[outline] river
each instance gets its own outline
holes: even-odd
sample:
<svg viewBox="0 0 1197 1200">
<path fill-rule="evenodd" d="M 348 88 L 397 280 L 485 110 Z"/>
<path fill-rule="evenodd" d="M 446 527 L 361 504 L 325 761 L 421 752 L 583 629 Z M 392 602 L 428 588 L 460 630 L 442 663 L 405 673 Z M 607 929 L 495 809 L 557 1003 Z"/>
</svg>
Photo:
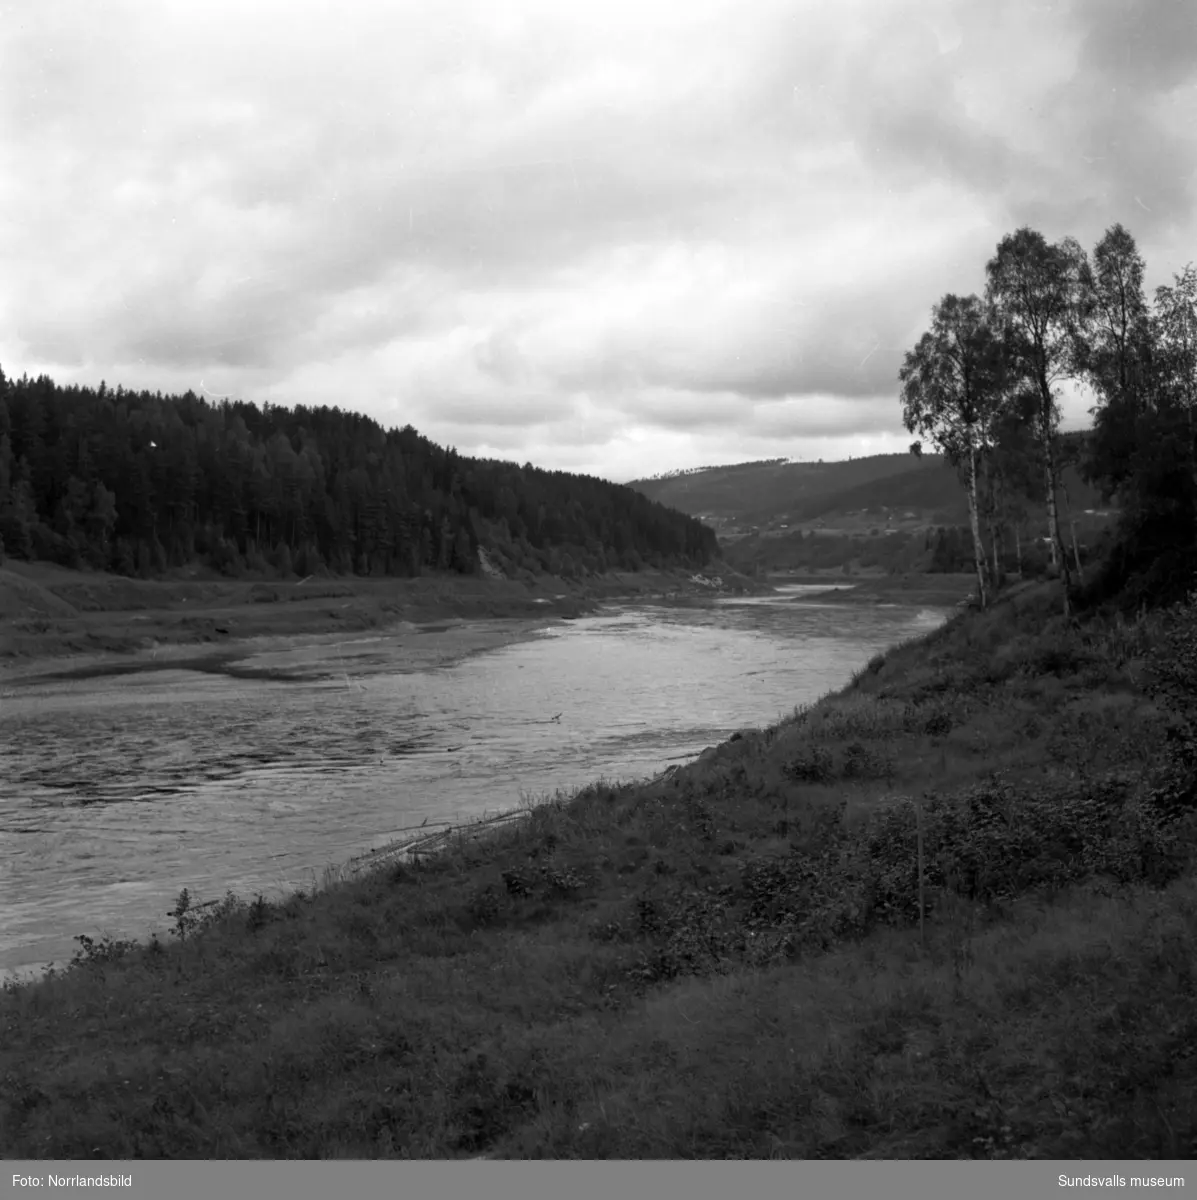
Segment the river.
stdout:
<svg viewBox="0 0 1197 1200">
<path fill-rule="evenodd" d="M 411 825 L 469 819 L 591 783 L 649 777 L 744 728 L 770 723 L 845 683 L 872 655 L 944 621 L 947 610 L 811 602 L 815 588 L 791 585 L 763 597 L 717 599 L 690 606 L 613 605 L 583 619 L 549 622 L 520 641 L 414 673 L 402 652 L 410 630 L 314 644 L 311 639 L 244 659 L 237 675 L 171 668 L 19 682 L 0 695 L 0 974 L 24 973 L 69 960 L 78 934 L 141 938 L 170 927 L 167 911 L 183 886 L 197 899 L 278 894 L 318 882 L 326 868 L 386 843 Z"/>
</svg>

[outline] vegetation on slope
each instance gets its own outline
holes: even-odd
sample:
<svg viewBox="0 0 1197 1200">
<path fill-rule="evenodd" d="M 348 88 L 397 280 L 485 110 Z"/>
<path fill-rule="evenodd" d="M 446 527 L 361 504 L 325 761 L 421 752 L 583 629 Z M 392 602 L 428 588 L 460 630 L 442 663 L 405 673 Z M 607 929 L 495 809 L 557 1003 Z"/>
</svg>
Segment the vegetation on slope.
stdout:
<svg viewBox="0 0 1197 1200">
<path fill-rule="evenodd" d="M 418 863 L 400 862 L 276 905 L 258 899 L 199 910 L 181 896 L 174 938 L 144 946 L 83 940 L 74 964 L 50 978 L 0 995 L 0 1146 L 9 1157 L 1051 1157 L 1177 1158 L 1197 1152 L 1197 1000 L 1192 749 L 1197 742 L 1197 605 L 1137 619 L 1096 618 L 1078 630 L 1051 615 L 1051 585 L 1033 585 L 874 660 L 844 691 L 645 785 L 591 788 L 532 808 L 522 820 Z"/>
<path fill-rule="evenodd" d="M 804 504 L 818 508 L 825 498 L 853 489 L 862 488 L 882 504 L 889 489 L 909 474 L 929 481 L 940 477 L 941 460 L 929 455 L 920 461 L 909 455 L 877 455 L 851 459 L 845 462 L 792 462 L 782 459 L 707 468 L 632 481 L 628 486 L 661 503 L 690 514 L 715 516 L 731 521 L 752 523 L 766 520 L 779 513 L 797 512 Z"/>
<path fill-rule="evenodd" d="M 846 575 L 862 571 L 883 571 L 891 575 L 919 574 L 972 573 L 975 581 L 974 548 L 967 525 L 950 525 L 915 529 L 894 527 L 875 517 L 867 528 L 852 533 L 829 529 L 789 529 L 777 532 L 755 533 L 726 542 L 726 562 L 747 573 L 839 570 Z M 1023 538 L 1021 533 L 1013 539 L 990 548 L 1002 577 L 1047 577 L 1052 567 L 1043 536 Z M 1117 526 L 1107 513 L 1087 515 L 1070 523 L 1069 555 L 1075 555 L 1083 572 L 1103 565 L 1105 553 Z"/>
<path fill-rule="evenodd" d="M 789 511 L 795 521 L 809 521 L 859 512 L 881 515 L 887 511 L 896 515 L 912 510 L 926 523 L 937 525 L 963 525 L 968 519 L 966 494 L 954 472 L 943 469 L 944 463 L 936 457 L 932 461 L 939 469 L 898 474 L 794 504 Z M 1099 507 L 1102 502 L 1099 488 L 1085 481 L 1076 465 L 1070 463 L 1062 470 L 1062 486 L 1066 495 L 1068 515 L 1082 516 L 1085 509 Z M 1025 515 L 1026 529 L 1046 529 L 1041 496 L 1037 492 Z M 1078 458 L 1083 452 L 1085 434 L 1062 434 L 1061 443 L 1074 445 Z"/>
<path fill-rule="evenodd" d="M 770 535 L 752 534 L 728 543 L 726 561 L 745 573 L 793 572 L 838 570 L 843 574 L 883 571 L 890 575 L 968 573 L 973 563 L 973 549 L 965 526 L 948 526 L 915 531 L 885 530 L 874 526 L 865 533 L 854 534 L 799 529 Z M 1049 564 L 1045 548 L 1033 542 L 1023 546 L 1011 546 L 999 558 L 1004 570 L 1030 576 L 1046 572 Z M 1078 532 L 1078 550 L 1083 562 L 1092 560 L 1096 538 L 1092 529 Z"/>
<path fill-rule="evenodd" d="M 0 555 L 149 576 L 199 561 L 232 577 L 249 572 L 288 576 L 324 572 L 412 576 L 429 569 L 475 571 L 480 545 L 506 573 L 584 575 L 614 569 L 706 565 L 717 551 L 716 535 L 698 521 L 648 500 L 632 489 L 595 478 L 460 456 L 407 428 L 385 431 L 371 419 L 335 408 L 257 406 L 243 402 L 212 404 L 197 396 L 58 386 L 49 377 L 8 381 L 0 370 Z"/>
</svg>

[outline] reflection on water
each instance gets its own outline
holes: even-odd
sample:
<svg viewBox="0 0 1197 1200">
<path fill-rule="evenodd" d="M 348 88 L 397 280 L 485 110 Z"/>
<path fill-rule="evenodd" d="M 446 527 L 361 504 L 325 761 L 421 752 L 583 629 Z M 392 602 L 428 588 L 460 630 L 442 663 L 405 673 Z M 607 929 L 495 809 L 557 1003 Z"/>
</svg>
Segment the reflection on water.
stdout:
<svg viewBox="0 0 1197 1200">
<path fill-rule="evenodd" d="M 763 725 L 841 684 L 875 652 L 941 622 L 943 611 L 793 603 L 794 585 L 776 596 L 723 600 L 677 609 L 625 606 L 546 628 L 530 640 L 413 675 L 396 654 L 408 632 L 254 655 L 239 663 L 236 676 L 170 668 L 81 679 L 44 680 L 10 688 L 0 700 L 0 971 L 69 958 L 78 933 L 141 937 L 169 925 L 166 913 L 182 886 L 203 898 L 308 887 L 324 868 L 374 847 L 421 820 L 460 820 L 592 781 L 647 777 L 746 726 Z"/>
</svg>

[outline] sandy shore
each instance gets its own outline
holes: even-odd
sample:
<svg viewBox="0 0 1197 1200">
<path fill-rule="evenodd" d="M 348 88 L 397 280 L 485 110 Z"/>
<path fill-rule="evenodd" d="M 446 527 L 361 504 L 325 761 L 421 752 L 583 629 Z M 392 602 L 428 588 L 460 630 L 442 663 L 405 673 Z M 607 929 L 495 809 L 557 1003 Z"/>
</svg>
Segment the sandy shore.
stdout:
<svg viewBox="0 0 1197 1200">
<path fill-rule="evenodd" d="M 372 634 L 400 641 L 402 658 L 414 671 L 524 638 L 549 621 L 578 617 L 616 600 L 657 601 L 769 588 L 729 574 L 728 578 L 661 571 L 614 573 L 580 582 L 544 577 L 522 581 L 476 577 L 428 576 L 415 579 L 312 579 L 292 581 L 235 581 L 197 577 L 150 581 L 10 561 L 0 568 L 0 687 L 36 676 L 82 677 L 155 669 L 192 669 L 250 676 L 270 671 L 269 660 L 304 648 L 356 642 Z"/>
<path fill-rule="evenodd" d="M 77 678 L 130 671 L 186 668 L 249 677 L 280 668 L 267 666 L 272 657 L 358 640 L 372 634 L 399 639 L 401 658 L 416 670 L 525 638 L 549 621 L 574 618 L 619 601 L 686 604 L 739 593 L 766 593 L 785 583 L 823 584 L 830 589 L 809 595 L 809 603 L 954 605 L 972 590 L 972 576 L 851 576 L 835 574 L 783 575 L 753 581 L 717 564 L 700 573 L 681 571 L 614 572 L 580 581 L 541 576 L 518 580 L 440 575 L 408 579 L 313 578 L 283 581 L 229 580 L 192 574 L 152 581 L 10 561 L 0 568 L 0 687 L 33 677 L 70 675 Z"/>
<path fill-rule="evenodd" d="M 19 693 L 20 685 L 53 680 L 79 680 L 143 672 L 188 670 L 249 680 L 300 680 L 345 673 L 347 683 L 385 664 L 387 671 L 416 672 L 445 666 L 469 656 L 533 638 L 549 620 L 508 618 L 487 620 L 457 619 L 425 625 L 403 622 L 366 631 L 347 631 L 342 638 L 326 633 L 238 637 L 218 646 L 167 644 L 130 651 L 64 654 L 26 658 L 0 665 L 0 702 Z"/>
</svg>

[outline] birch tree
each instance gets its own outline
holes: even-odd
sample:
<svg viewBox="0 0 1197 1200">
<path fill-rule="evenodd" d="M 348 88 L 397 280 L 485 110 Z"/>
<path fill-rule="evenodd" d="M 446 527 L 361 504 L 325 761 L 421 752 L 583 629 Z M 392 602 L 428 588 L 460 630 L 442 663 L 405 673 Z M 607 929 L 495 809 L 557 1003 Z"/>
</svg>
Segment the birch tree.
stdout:
<svg viewBox="0 0 1197 1200">
<path fill-rule="evenodd" d="M 961 474 L 966 488 L 980 604 L 986 607 L 990 594 L 985 551 L 981 536 L 978 497 L 978 460 L 992 439 L 992 428 L 1002 406 L 1004 371 L 1002 341 L 988 319 L 985 307 L 976 296 L 960 297 L 949 293 L 933 309 L 931 327 L 907 354 L 899 374 L 904 422 L 907 430 L 930 441 Z M 921 453 L 921 443 L 916 442 L 912 450 Z"/>
<path fill-rule="evenodd" d="M 1143 290 L 1145 264 L 1130 233 L 1118 223 L 1107 230 L 1094 249 L 1092 264 L 1084 263 L 1081 274 L 1087 320 L 1076 332 L 1076 365 L 1097 393 L 1098 403 L 1092 410 L 1094 425 L 1086 468 L 1087 475 L 1103 477 L 1115 486 L 1130 474 L 1136 441 L 1135 424 L 1152 400 L 1159 363 L 1154 350 L 1155 332 Z"/>
<path fill-rule="evenodd" d="M 1002 239 L 987 266 L 987 297 L 1012 336 L 1013 367 L 1032 387 L 1037 403 L 1035 426 L 1041 448 L 1053 563 L 1060 573 L 1064 614 L 1070 616 L 1071 575 L 1061 532 L 1058 506 L 1059 468 L 1057 448 L 1059 417 L 1057 386 L 1065 378 L 1075 375 L 1078 331 L 1086 319 L 1084 279 L 1085 251 L 1071 238 L 1051 246 L 1039 232 L 1024 227 Z"/>
<path fill-rule="evenodd" d="M 1188 432 L 1188 451 L 1194 478 L 1197 482 L 1197 437 L 1195 433 L 1195 414 L 1197 410 L 1197 271 L 1190 263 L 1180 275 L 1174 275 L 1173 285 L 1156 288 L 1154 321 L 1164 382 L 1170 399 L 1183 413 Z"/>
</svg>

